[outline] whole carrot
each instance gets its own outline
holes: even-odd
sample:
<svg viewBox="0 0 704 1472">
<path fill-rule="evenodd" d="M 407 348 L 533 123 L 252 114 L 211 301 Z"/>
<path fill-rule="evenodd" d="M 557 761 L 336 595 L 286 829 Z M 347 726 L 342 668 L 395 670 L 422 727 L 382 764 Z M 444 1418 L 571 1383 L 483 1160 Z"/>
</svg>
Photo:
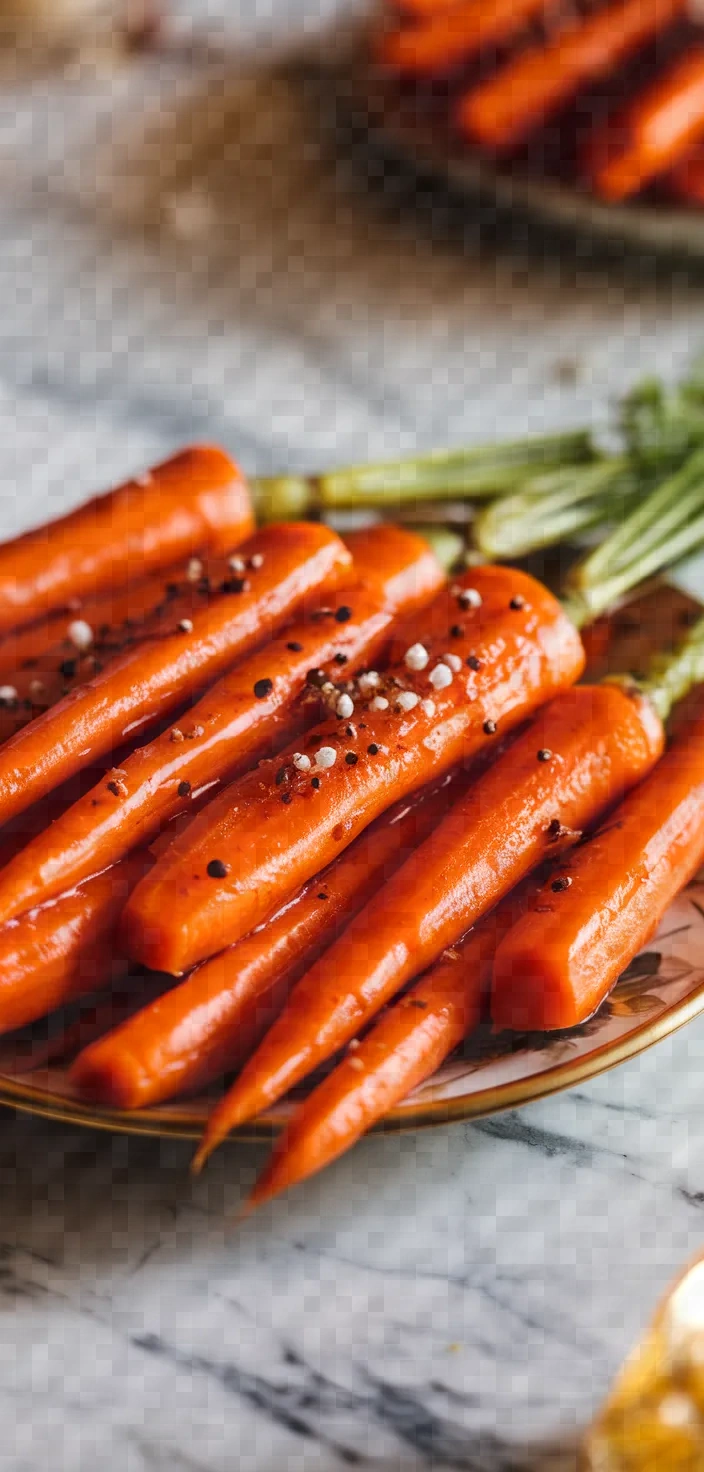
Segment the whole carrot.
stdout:
<svg viewBox="0 0 704 1472">
<path fill-rule="evenodd" d="M 225 581 L 223 593 L 185 619 L 166 621 L 163 634 L 146 639 L 106 664 L 93 678 L 24 728 L 0 749 L 0 824 L 87 764 L 119 746 L 127 737 L 163 717 L 221 674 L 238 659 L 268 638 L 309 599 L 312 593 L 333 588 L 350 573 L 351 557 L 337 535 L 319 524 L 292 523 L 273 525 L 254 535 L 241 549 L 250 566 L 245 576 L 238 573 Z M 189 739 L 199 739 L 199 731 L 186 719 L 183 734 Z"/>
<path fill-rule="evenodd" d="M 609 201 L 621 201 L 639 192 L 653 179 L 678 163 L 704 133 L 704 47 L 692 47 L 637 97 L 624 116 L 606 126 L 603 136 L 605 143 L 602 151 L 598 137 L 593 144 L 594 161 L 590 171 L 592 183 L 599 194 Z"/>
<path fill-rule="evenodd" d="M 704 709 L 700 700 L 698 717 L 687 724 L 649 778 L 626 798 L 601 831 L 561 863 L 557 877 L 548 883 L 499 947 L 494 963 L 491 1005 L 493 1019 L 499 1028 L 551 1030 L 577 1026 L 596 1010 L 636 954 L 655 931 L 668 905 L 695 873 L 704 859 Z"/>
<path fill-rule="evenodd" d="M 240 780 L 214 800 L 174 842 L 125 909 L 128 952 L 151 967 L 179 973 L 245 935 L 339 853 L 386 807 L 491 745 L 498 722 L 503 735 L 581 672 L 584 655 L 577 632 L 553 596 L 527 575 L 504 567 L 476 568 L 436 599 L 424 615 L 425 642 L 408 650 L 406 660 L 385 675 L 363 676 L 340 717 L 313 729 L 297 752 L 289 750 Z"/>
<path fill-rule="evenodd" d="M 687 11 L 686 0 L 617 0 L 559 32 L 553 39 L 524 51 L 470 91 L 461 100 L 456 113 L 457 126 L 462 134 L 492 151 L 512 150 L 525 142 L 530 135 L 583 88 L 616 71 L 625 61 L 651 42 Z"/>
<path fill-rule="evenodd" d="M 377 43 L 376 56 L 382 65 L 404 76 L 421 78 L 441 74 L 470 61 L 487 48 L 507 44 L 546 9 L 546 0 L 495 0 L 488 6 L 484 0 L 467 0 L 449 9 L 434 9 L 422 23 L 383 33 Z"/>
<path fill-rule="evenodd" d="M 261 1112 L 333 1054 L 358 1031 L 405 982 L 419 973 L 550 854 L 550 844 L 591 824 L 652 766 L 662 747 L 662 725 L 647 701 L 634 701 L 617 686 L 580 686 L 559 695 L 454 806 L 449 814 L 297 986 L 283 1012 L 244 1069 L 223 1104 L 220 1119 L 226 1130 Z"/>
<path fill-rule="evenodd" d="M 0 1034 L 23 1026 L 80 996 L 98 989 L 124 972 L 127 963 L 117 944 L 116 925 L 130 890 L 149 864 L 149 858 L 136 854 L 113 869 L 89 879 L 83 886 L 0 928 Z"/>
<path fill-rule="evenodd" d="M 212 447 L 193 447 L 55 522 L 0 545 L 0 633 L 31 621 L 56 608 L 69 606 L 72 600 L 167 565 L 188 554 L 208 548 L 224 552 L 252 531 L 254 524 L 249 495 L 240 471 L 223 451 Z"/>
<path fill-rule="evenodd" d="M 224 776 L 232 776 L 321 718 L 321 685 L 382 655 L 396 611 L 417 611 L 444 583 L 443 571 L 423 539 L 402 528 L 383 525 L 349 538 L 365 580 L 344 592 L 344 602 L 315 610 L 241 663 L 212 688 L 189 712 L 187 728 L 201 730 L 193 739 L 177 741 L 183 722 L 136 750 L 28 845 L 0 875 L 0 915 L 19 914 L 119 859 L 138 844 L 145 843 L 178 813 L 190 807 L 194 793 Z M 299 700 L 307 682 L 308 699 Z"/>
<path fill-rule="evenodd" d="M 236 944 L 193 971 L 187 979 L 86 1050 L 79 1057 L 72 1071 L 72 1081 L 84 1096 L 124 1108 L 136 1108 L 201 1088 L 244 1061 L 277 1015 L 296 980 L 322 952 L 445 813 L 460 780 L 457 776 L 440 787 L 394 807 L 366 832 L 323 873 L 313 878 L 278 914 Z"/>
</svg>

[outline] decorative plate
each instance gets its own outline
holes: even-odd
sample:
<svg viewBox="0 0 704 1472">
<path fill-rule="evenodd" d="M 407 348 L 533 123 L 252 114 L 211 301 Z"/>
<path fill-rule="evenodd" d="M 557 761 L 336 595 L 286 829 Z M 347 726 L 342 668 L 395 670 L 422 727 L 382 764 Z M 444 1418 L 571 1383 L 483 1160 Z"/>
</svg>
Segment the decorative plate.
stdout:
<svg viewBox="0 0 704 1472">
<path fill-rule="evenodd" d="M 673 903 L 653 943 L 636 958 L 594 1018 L 576 1030 L 550 1035 L 476 1037 L 462 1056 L 456 1056 L 388 1116 L 380 1130 L 412 1128 L 481 1116 L 521 1105 L 577 1084 L 650 1047 L 704 1011 L 704 878 L 703 874 Z M 204 1097 L 127 1113 L 84 1105 L 72 1091 L 65 1071 L 58 1069 L 13 1076 L 0 1072 L 0 1103 L 50 1118 L 117 1132 L 199 1138 L 210 1102 Z M 239 1138 L 255 1139 L 272 1135 L 288 1120 L 293 1106 L 285 1102 L 239 1133 Z"/>
<path fill-rule="evenodd" d="M 438 118 L 433 119 L 368 62 L 363 44 L 357 36 L 344 57 L 339 58 L 330 74 L 341 121 L 382 152 L 425 177 L 450 186 L 454 192 L 467 197 L 479 211 L 480 221 L 519 217 L 524 221 L 603 248 L 628 246 L 641 253 L 704 264 L 704 212 L 676 207 L 663 201 L 615 206 L 604 203 L 574 186 L 474 156 Z"/>
</svg>

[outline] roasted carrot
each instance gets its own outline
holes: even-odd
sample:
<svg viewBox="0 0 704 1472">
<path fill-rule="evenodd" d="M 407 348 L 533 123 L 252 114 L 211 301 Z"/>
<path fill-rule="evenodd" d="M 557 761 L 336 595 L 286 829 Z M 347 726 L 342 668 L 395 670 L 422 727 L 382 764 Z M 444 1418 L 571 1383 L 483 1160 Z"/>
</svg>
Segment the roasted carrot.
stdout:
<svg viewBox="0 0 704 1472">
<path fill-rule="evenodd" d="M 494 0 L 490 5 L 484 0 L 467 0 L 448 10 L 434 10 L 423 23 L 384 32 L 377 43 L 376 56 L 382 65 L 405 76 L 426 77 L 444 73 L 471 60 L 487 48 L 507 44 L 546 9 L 546 0 Z"/>
<path fill-rule="evenodd" d="M 288 1004 L 232 1088 L 219 1118 L 225 1131 L 261 1112 L 350 1040 L 400 987 L 432 962 L 548 855 L 551 841 L 593 822 L 653 765 L 662 746 L 662 726 L 648 702 L 633 700 L 617 686 L 580 686 L 559 695 L 453 808 L 446 818 L 296 987 Z"/>
<path fill-rule="evenodd" d="M 599 833 L 560 864 L 557 876 L 546 886 L 499 947 L 494 964 L 491 1006 L 494 1022 L 501 1028 L 550 1030 L 571 1027 L 587 1019 L 601 1003 L 630 962 L 655 931 L 668 905 L 695 873 L 704 859 L 704 705 L 700 700 L 698 716 L 685 726 L 650 777 L 626 798 Z"/>
<path fill-rule="evenodd" d="M 168 821 L 191 804 L 194 791 L 254 764 L 258 757 L 293 738 L 321 718 L 320 678 L 348 677 L 361 664 L 382 654 L 396 611 L 417 610 L 444 584 L 443 571 L 423 539 L 402 528 L 383 525 L 349 538 L 365 580 L 344 591 L 343 621 L 336 616 L 336 605 L 318 610 L 291 626 L 223 678 L 189 712 L 188 729 L 200 728 L 201 735 L 187 741 L 174 740 L 173 727 L 132 753 L 50 827 L 39 834 L 0 874 L 0 916 L 15 915 L 75 885 L 84 877 L 115 862 L 139 843 L 147 842 Z M 309 677 L 308 699 L 298 700 Z"/>
<path fill-rule="evenodd" d="M 497 944 L 519 917 L 527 899 L 526 886 L 521 886 L 494 911 L 482 919 L 466 938 L 444 953 L 428 973 L 386 1011 L 361 1041 L 356 1040 L 342 1060 L 296 1109 L 292 1121 L 278 1141 L 270 1161 L 250 1197 L 248 1205 L 254 1207 L 316 1173 L 350 1148 L 360 1137 L 425 1080 L 429 1078 L 480 1021 Z M 227 1132 L 226 1106 L 215 1105 L 194 1164 L 197 1170 Z"/>
<path fill-rule="evenodd" d="M 119 746 L 128 737 L 164 716 L 223 673 L 234 661 L 265 641 L 316 592 L 333 588 L 350 573 L 351 557 L 339 538 L 323 526 L 310 523 L 273 524 L 253 536 L 241 549 L 249 562 L 263 560 L 244 577 L 236 575 L 224 584 L 225 590 L 204 608 L 194 609 L 192 618 L 165 623 L 162 636 L 148 638 L 108 663 L 93 678 L 28 725 L 0 749 L 0 824 L 52 789 L 81 767 Z M 197 730 L 186 719 L 183 734 L 196 740 Z"/>
<path fill-rule="evenodd" d="M 124 972 L 127 962 L 117 943 L 116 924 L 131 888 L 148 866 L 149 858 L 138 853 L 111 870 L 91 878 L 79 888 L 0 928 L 0 1033 L 22 1027 L 58 1007 L 109 982 Z"/>
<path fill-rule="evenodd" d="M 594 162 L 591 172 L 591 181 L 598 193 L 608 201 L 620 201 L 637 193 L 653 179 L 678 163 L 704 134 L 704 47 L 690 48 L 638 96 L 623 116 L 605 126 L 603 157 L 598 136 L 592 145 Z"/>
<path fill-rule="evenodd" d="M 456 123 L 462 134 L 490 150 L 498 152 L 516 148 L 583 88 L 609 75 L 686 13 L 686 0 L 617 0 L 559 32 L 555 38 L 521 53 L 464 95 L 456 111 Z"/>
<path fill-rule="evenodd" d="M 290 750 L 241 779 L 209 804 L 156 864 L 153 875 L 136 890 L 124 914 L 129 953 L 151 967 L 179 973 L 245 935 L 339 853 L 391 803 L 473 757 L 495 739 L 493 722 L 500 722 L 502 735 L 581 673 L 584 655 L 578 634 L 556 600 L 534 578 L 504 567 L 474 569 L 436 599 L 424 615 L 425 648 L 408 650 L 408 660 L 385 677 L 360 677 L 351 713 L 314 728 L 302 744 L 300 755 Z"/>
<path fill-rule="evenodd" d="M 225 453 L 213 447 L 192 447 L 122 486 L 54 522 L 0 546 L 0 633 L 27 623 L 56 608 L 69 606 L 73 599 L 167 565 L 192 552 L 209 548 L 223 552 L 252 532 L 254 525 L 249 495 L 241 473 Z"/>
<path fill-rule="evenodd" d="M 315 877 L 274 917 L 233 946 L 196 969 L 180 984 L 81 1054 L 72 1070 L 72 1080 L 84 1096 L 124 1108 L 136 1108 L 201 1088 L 245 1060 L 279 1012 L 294 983 L 445 814 L 461 780 L 457 774 L 453 779 L 388 811 L 323 873 Z"/>
</svg>

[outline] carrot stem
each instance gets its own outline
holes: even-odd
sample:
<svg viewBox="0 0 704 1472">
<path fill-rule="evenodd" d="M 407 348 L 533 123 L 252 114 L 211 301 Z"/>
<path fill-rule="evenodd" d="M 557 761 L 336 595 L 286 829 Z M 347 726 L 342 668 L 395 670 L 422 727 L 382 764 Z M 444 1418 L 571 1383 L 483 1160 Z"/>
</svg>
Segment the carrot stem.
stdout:
<svg viewBox="0 0 704 1472">
<path fill-rule="evenodd" d="M 334 509 L 395 507 L 409 501 L 446 499 L 448 495 L 482 499 L 511 491 L 530 475 L 541 469 L 588 462 L 595 455 L 589 433 L 580 430 L 522 439 L 506 443 L 430 453 L 404 459 L 343 468 L 314 476 L 253 477 L 249 482 L 259 519 L 266 521 L 286 519 Z"/>
</svg>

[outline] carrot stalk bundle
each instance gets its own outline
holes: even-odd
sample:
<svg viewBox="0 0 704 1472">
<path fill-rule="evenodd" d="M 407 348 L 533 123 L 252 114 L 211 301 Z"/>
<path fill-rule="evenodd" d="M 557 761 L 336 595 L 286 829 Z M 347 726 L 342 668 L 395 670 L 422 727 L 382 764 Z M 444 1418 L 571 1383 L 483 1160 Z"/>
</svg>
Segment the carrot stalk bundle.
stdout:
<svg viewBox="0 0 704 1472">
<path fill-rule="evenodd" d="M 0 633 L 70 604 L 75 599 L 171 564 L 179 558 L 206 549 L 225 552 L 253 531 L 253 516 L 248 490 L 238 469 L 224 452 L 210 447 L 192 447 L 104 496 L 99 497 L 59 520 L 0 546 Z"/>
<path fill-rule="evenodd" d="M 387 806 L 490 746 L 497 721 L 503 736 L 556 691 L 570 685 L 582 670 L 584 657 L 580 638 L 554 598 L 533 579 L 512 569 L 476 568 L 439 596 L 422 617 L 427 668 L 414 670 L 403 661 L 383 677 L 361 678 L 352 711 L 313 729 L 297 752 L 288 750 L 223 791 L 175 841 L 125 910 L 129 954 L 151 967 L 179 973 L 245 935 L 339 853 Z"/>
<path fill-rule="evenodd" d="M 237 665 L 190 710 L 187 722 L 169 729 L 128 756 L 119 769 L 108 773 L 45 831 L 40 833 L 0 874 L 0 922 L 78 883 L 82 878 L 116 861 L 138 844 L 145 843 L 178 813 L 191 807 L 192 794 L 217 780 L 253 765 L 259 756 L 295 737 L 321 717 L 320 679 L 347 676 L 382 654 L 396 613 L 415 613 L 444 584 L 443 570 L 424 542 L 409 530 L 383 524 L 347 538 L 366 577 L 332 604 L 287 627 L 280 636 Z M 200 736 L 178 741 L 182 724 L 186 730 L 200 729 Z M 299 701 L 308 679 L 309 700 Z"/>
<path fill-rule="evenodd" d="M 404 76 L 427 77 L 444 73 L 471 60 L 490 47 L 503 46 L 510 42 L 546 10 L 546 0 L 495 0 L 489 5 L 483 0 L 466 0 L 452 8 L 434 12 L 419 24 L 383 33 L 376 49 L 376 57 L 383 65 Z"/>
<path fill-rule="evenodd" d="M 601 135 L 597 135 L 591 147 L 590 174 L 596 191 L 609 201 L 621 201 L 637 193 L 654 178 L 676 165 L 704 134 L 704 47 L 691 47 L 631 103 L 625 115 L 607 123 Z"/>
<path fill-rule="evenodd" d="M 147 639 L 110 662 L 86 684 L 78 688 L 0 747 L 0 822 L 4 822 L 87 764 L 121 745 L 125 739 L 165 715 L 223 673 L 225 669 L 262 642 L 306 604 L 312 594 L 334 588 L 349 575 L 352 558 L 336 534 L 317 524 L 297 523 L 268 527 L 243 544 L 243 557 L 257 569 L 225 580 L 223 592 L 202 608 L 193 608 L 192 617 L 166 622 L 163 634 Z M 186 724 L 190 738 L 200 739 L 194 726 Z"/>
<path fill-rule="evenodd" d="M 72 1072 L 72 1080 L 85 1096 L 125 1108 L 136 1108 L 200 1088 L 245 1060 L 280 1010 L 294 983 L 442 817 L 458 788 L 458 778 L 391 809 L 324 872 L 313 878 L 278 914 L 230 948 L 194 970 L 187 979 L 82 1053 Z"/>
<path fill-rule="evenodd" d="M 500 70 L 463 96 L 457 111 L 457 125 L 463 134 L 494 152 L 518 148 L 529 136 L 575 96 L 579 90 L 605 77 L 665 31 L 672 23 L 686 13 L 686 0 L 617 0 L 569 26 L 543 45 L 532 47 L 504 65 Z"/>
</svg>

